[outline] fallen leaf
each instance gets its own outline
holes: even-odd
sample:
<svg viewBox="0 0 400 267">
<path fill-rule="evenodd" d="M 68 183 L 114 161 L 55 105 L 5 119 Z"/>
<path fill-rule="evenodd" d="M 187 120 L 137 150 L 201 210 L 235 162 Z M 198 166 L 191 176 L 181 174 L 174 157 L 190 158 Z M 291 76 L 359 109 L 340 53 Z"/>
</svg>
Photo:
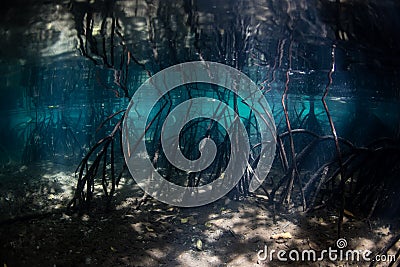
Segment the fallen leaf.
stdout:
<svg viewBox="0 0 400 267">
<path fill-rule="evenodd" d="M 212 223 L 210 222 L 206 222 L 205 225 L 207 227 L 212 227 Z"/>
<path fill-rule="evenodd" d="M 112 246 L 110 247 L 111 251 L 116 252 L 117 250 L 113 247 Z"/>
<path fill-rule="evenodd" d="M 152 227 L 146 226 L 147 231 L 152 232 L 154 232 L 154 229 L 150 228 Z"/>
<path fill-rule="evenodd" d="M 202 250 L 202 246 L 203 246 L 202 242 L 199 238 L 196 243 L 196 247 L 198 250 Z"/>
<path fill-rule="evenodd" d="M 282 232 L 284 233 L 275 234 L 270 237 L 273 239 L 291 239 L 292 237 L 292 235 L 288 232 Z"/>
<path fill-rule="evenodd" d="M 266 201 L 270 200 L 269 199 L 267 196 L 258 194 L 254 196 L 257 196 L 255 197 L 262 199 Z"/>
<path fill-rule="evenodd" d="M 351 218 L 355 218 L 356 216 L 351 212 L 345 209 L 344 210 L 344 215 L 345 215 Z"/>
<path fill-rule="evenodd" d="M 181 218 L 181 223 L 184 224 L 188 222 L 189 218 Z"/>
</svg>

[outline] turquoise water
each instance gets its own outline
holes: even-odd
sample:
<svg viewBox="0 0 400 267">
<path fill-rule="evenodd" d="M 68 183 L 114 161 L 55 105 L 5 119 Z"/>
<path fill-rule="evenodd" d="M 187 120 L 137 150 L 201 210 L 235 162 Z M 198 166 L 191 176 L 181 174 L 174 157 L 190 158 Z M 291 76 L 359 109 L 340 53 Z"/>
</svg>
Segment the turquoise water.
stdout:
<svg viewBox="0 0 400 267">
<path fill-rule="evenodd" d="M 115 96 L 115 90 L 119 88 L 113 84 L 113 71 L 100 69 L 84 59 L 77 57 L 64 63 L 59 67 L 55 67 L 57 59 L 47 59 L 47 64 L 37 65 L 28 63 L 2 66 L 2 98 L 0 123 L 2 130 L 0 142 L 2 153 L 1 163 L 5 164 L 13 162 L 32 161 L 56 156 L 62 158 L 78 161 L 93 143 L 106 132 L 96 132 L 97 128 L 108 115 L 127 107 L 128 99 Z M 381 96 L 368 96 L 351 95 L 348 89 L 343 95 L 341 87 L 347 86 L 334 80 L 327 102 L 339 135 L 364 145 L 376 137 L 397 136 L 400 118 L 400 104 L 397 98 Z M 314 101 L 314 112 L 324 134 L 330 134 L 330 129 L 325 111 L 321 99 L 324 84 L 319 87 L 320 93 L 315 95 L 300 94 L 298 88 L 292 88 L 289 83 L 288 110 L 295 128 L 300 126 L 300 122 L 310 111 L 310 103 Z M 286 127 L 281 101 L 281 95 L 284 89 L 284 81 L 277 81 L 265 95 L 273 113 L 277 128 L 281 133 Z M 26 148 L 35 144 L 37 146 L 35 155 L 23 155 Z M 239 104 L 240 113 L 246 118 L 249 111 L 244 104 Z M 132 82 L 129 89 L 133 93 L 141 83 Z M 131 76 L 138 75 L 143 82 L 147 77 L 139 70 Z M 180 102 L 188 98 L 179 93 Z M 362 88 L 352 88 L 353 91 L 362 91 Z M 321 74 L 322 83 L 325 75 Z M 41 127 L 40 133 L 36 130 Z"/>
</svg>

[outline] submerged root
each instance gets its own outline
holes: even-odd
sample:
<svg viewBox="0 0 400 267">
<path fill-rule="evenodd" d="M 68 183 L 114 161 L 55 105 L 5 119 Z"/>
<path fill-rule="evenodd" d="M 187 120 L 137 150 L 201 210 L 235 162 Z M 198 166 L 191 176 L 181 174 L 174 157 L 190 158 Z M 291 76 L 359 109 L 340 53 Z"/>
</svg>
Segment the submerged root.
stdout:
<svg viewBox="0 0 400 267">
<path fill-rule="evenodd" d="M 310 157 L 312 150 L 317 150 L 317 146 L 328 140 L 333 140 L 334 136 L 321 136 L 304 129 L 294 129 L 291 134 L 312 136 L 313 140 L 298 153 L 295 161 L 288 160 L 282 163 L 284 167 L 289 161 L 290 163 L 283 176 L 270 191 L 271 201 L 282 205 L 290 190 L 289 186 L 296 186 L 288 182 L 293 175 L 293 163 L 297 164 L 297 169 L 307 177 L 297 192 L 303 191 L 306 199 L 306 210 L 310 211 L 322 205 L 329 205 L 337 209 L 341 208 L 338 202 L 341 190 L 340 186 L 343 180 L 344 186 L 343 190 L 346 200 L 346 209 L 359 211 L 363 217 L 369 218 L 375 215 L 396 215 L 400 211 L 399 202 L 397 196 L 400 185 L 398 179 L 400 172 L 400 141 L 388 138 L 380 139 L 364 147 L 357 147 L 347 140 L 342 138 L 337 138 L 344 152 L 342 165 L 339 164 L 337 156 L 322 163 L 311 174 L 303 168 L 302 163 L 305 158 Z M 277 146 L 281 160 L 285 154 L 284 146 Z M 284 140 L 288 133 L 279 134 L 279 140 Z M 275 199 L 279 192 L 280 200 Z"/>
<path fill-rule="evenodd" d="M 121 134 L 123 115 L 118 121 L 109 135 L 99 141 L 93 146 L 82 160 L 78 167 L 76 172 L 78 179 L 74 196 L 67 206 L 68 209 L 76 209 L 80 210 L 85 209 L 89 209 L 95 190 L 95 182 L 96 178 L 101 177 L 101 182 L 100 183 L 104 194 L 107 200 L 108 207 L 114 194 L 117 186 L 126 168 L 125 163 L 118 174 L 117 176 L 116 162 L 117 152 L 115 148 L 115 143 L 119 141 L 120 145 L 122 141 Z M 113 117 L 121 112 L 122 111 L 116 113 Z M 111 115 L 107 120 L 112 119 Z"/>
</svg>

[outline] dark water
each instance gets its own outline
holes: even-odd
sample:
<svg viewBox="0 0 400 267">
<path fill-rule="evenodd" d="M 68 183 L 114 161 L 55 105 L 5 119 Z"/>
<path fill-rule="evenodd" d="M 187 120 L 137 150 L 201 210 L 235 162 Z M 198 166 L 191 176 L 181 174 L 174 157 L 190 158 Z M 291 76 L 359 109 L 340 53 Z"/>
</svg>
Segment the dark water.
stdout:
<svg viewBox="0 0 400 267">
<path fill-rule="evenodd" d="M 63 162 L 78 162 L 94 143 L 112 129 L 112 120 L 101 130 L 95 131 L 107 116 L 127 106 L 128 99 L 148 76 L 174 64 L 196 60 L 216 61 L 232 66 L 244 72 L 261 87 L 273 111 L 278 130 L 282 133 L 286 128 L 281 102 L 281 96 L 288 81 L 288 111 L 295 128 L 303 126 L 306 114 L 313 113 L 317 122 L 310 126 L 321 133 L 330 134 L 330 127 L 320 99 L 329 81 L 328 74 L 332 67 L 332 50 L 334 46 L 334 70 L 327 102 L 339 136 L 344 137 L 362 146 L 379 137 L 398 137 L 400 126 L 400 60 L 399 53 L 400 5 L 395 1 L 339 1 L 317 1 L 309 0 L 277 1 L 271 0 L 255 1 L 147 1 L 10 1 L 1 12 L 0 25 L 0 74 L 1 98 L 0 137 L 1 165 L 26 163 L 47 159 Z"/>
</svg>

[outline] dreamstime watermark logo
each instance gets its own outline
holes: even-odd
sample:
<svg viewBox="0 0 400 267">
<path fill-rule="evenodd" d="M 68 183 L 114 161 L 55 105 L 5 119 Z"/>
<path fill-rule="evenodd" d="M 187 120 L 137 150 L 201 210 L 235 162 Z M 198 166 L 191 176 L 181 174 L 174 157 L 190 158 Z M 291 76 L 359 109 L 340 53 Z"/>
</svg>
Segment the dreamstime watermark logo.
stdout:
<svg viewBox="0 0 400 267">
<path fill-rule="evenodd" d="M 347 261 L 358 262 L 362 261 L 369 262 L 373 261 L 380 262 L 388 262 L 395 261 L 396 259 L 395 255 L 380 255 L 372 256 L 372 251 L 368 250 L 356 250 L 346 249 L 347 245 L 347 239 L 341 238 L 336 241 L 336 248 L 330 247 L 321 251 L 317 251 L 312 249 L 300 251 L 295 249 L 287 250 L 269 250 L 267 245 L 264 246 L 264 249 L 258 251 L 257 254 L 258 260 L 263 261 L 272 261 L 276 260 L 284 262 L 289 261 L 300 262 L 298 261 L 308 262 L 325 261 L 323 260 L 336 261 Z"/>
<path fill-rule="evenodd" d="M 175 107 L 167 116 L 162 126 L 161 141 L 164 154 L 170 163 L 177 168 L 188 173 L 201 171 L 208 167 L 214 161 L 218 148 L 212 139 L 206 137 L 197 145 L 201 156 L 195 160 L 188 160 L 182 153 L 179 146 L 179 138 L 181 130 L 190 121 L 199 118 L 207 118 L 218 122 L 226 131 L 231 141 L 231 151 L 229 161 L 224 171 L 224 175 L 216 179 L 211 183 L 197 187 L 186 187 L 177 185 L 167 180 L 159 174 L 153 165 L 146 148 L 145 138 L 147 129 L 152 122 L 149 118 L 152 110 L 162 97 L 175 88 L 192 83 L 205 83 L 219 86 L 234 92 L 251 110 L 257 121 L 258 132 L 261 136 L 261 151 L 260 158 L 256 167 L 252 167 L 253 176 L 249 188 L 251 192 L 257 189 L 266 177 L 271 167 L 275 155 L 276 131 L 272 113 L 265 97 L 252 80 L 244 74 L 234 68 L 214 62 L 198 61 L 200 62 L 189 62 L 172 66 L 157 73 L 140 86 L 131 100 L 124 118 L 122 134 L 124 157 L 131 174 L 137 183 L 146 193 L 163 202 L 173 205 L 185 207 L 192 207 L 207 204 L 219 199 L 231 190 L 238 182 L 246 170 L 250 167 L 248 162 L 250 149 L 248 134 L 238 114 L 228 105 L 217 99 L 206 97 L 201 97 L 189 99 Z"/>
</svg>

